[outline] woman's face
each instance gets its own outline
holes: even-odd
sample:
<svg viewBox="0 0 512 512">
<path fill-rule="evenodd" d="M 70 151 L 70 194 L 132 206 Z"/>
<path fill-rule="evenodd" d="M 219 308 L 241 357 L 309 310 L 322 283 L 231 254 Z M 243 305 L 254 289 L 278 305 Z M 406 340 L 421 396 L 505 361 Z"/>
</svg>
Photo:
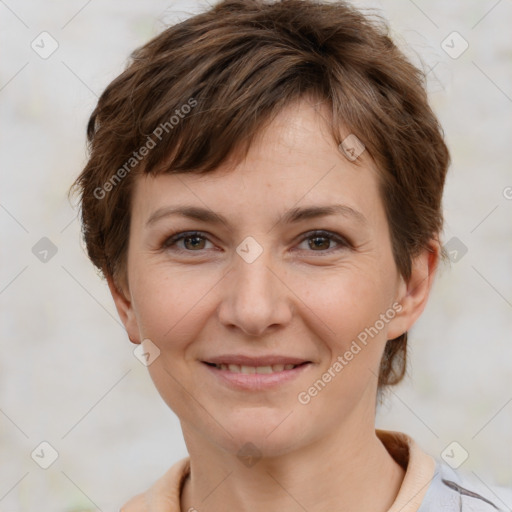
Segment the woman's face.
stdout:
<svg viewBox="0 0 512 512">
<path fill-rule="evenodd" d="M 305 100 L 283 111 L 253 145 L 246 159 L 232 170 L 224 166 L 207 175 L 182 174 L 137 177 L 134 193 L 128 259 L 126 301 L 112 291 L 131 340 L 136 343 L 149 338 L 149 352 L 161 351 L 148 368 L 160 395 L 181 420 L 186 440 L 236 453 L 249 442 L 263 455 L 285 453 L 337 433 L 373 429 L 379 363 L 387 340 L 401 335 L 415 319 L 400 304 L 407 291 L 394 263 L 383 204 L 377 190 L 377 172 L 364 151 L 359 158 L 360 165 L 354 165 L 333 142 L 321 117 L 327 112 Z M 170 212 L 177 208 L 200 209 L 202 220 Z M 311 208 L 336 207 L 331 215 L 313 215 Z M 175 242 L 169 237 L 177 232 L 188 234 Z"/>
</svg>

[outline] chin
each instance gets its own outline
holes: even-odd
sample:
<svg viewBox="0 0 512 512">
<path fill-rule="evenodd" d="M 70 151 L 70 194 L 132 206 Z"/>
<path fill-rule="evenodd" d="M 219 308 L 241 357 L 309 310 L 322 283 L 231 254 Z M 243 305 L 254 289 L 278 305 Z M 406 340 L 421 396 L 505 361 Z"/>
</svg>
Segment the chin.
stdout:
<svg viewBox="0 0 512 512">
<path fill-rule="evenodd" d="M 240 457 L 250 456 L 269 458 L 286 454 L 296 449 L 307 436 L 308 429 L 305 421 L 299 421 L 298 415 L 293 413 L 292 408 L 282 409 L 272 409 L 264 407 L 240 408 L 234 416 L 226 415 L 223 425 L 232 437 L 227 434 L 217 441 L 225 450 Z"/>
</svg>

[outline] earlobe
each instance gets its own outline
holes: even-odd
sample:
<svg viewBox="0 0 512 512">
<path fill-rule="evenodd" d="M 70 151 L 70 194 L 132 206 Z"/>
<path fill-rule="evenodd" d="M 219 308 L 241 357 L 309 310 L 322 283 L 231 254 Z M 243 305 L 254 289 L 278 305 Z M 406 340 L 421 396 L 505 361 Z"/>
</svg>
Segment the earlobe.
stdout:
<svg viewBox="0 0 512 512">
<path fill-rule="evenodd" d="M 125 327 L 128 336 L 131 342 L 135 344 L 141 344 L 141 339 L 131 297 L 127 294 L 119 287 L 116 284 L 112 276 L 107 276 L 107 282 L 116 307 L 117 311 L 122 322 Z"/>
<path fill-rule="evenodd" d="M 407 283 L 402 277 L 397 300 L 402 307 L 400 311 L 388 326 L 388 339 L 394 339 L 406 332 L 410 329 L 425 309 L 439 263 L 440 253 L 440 246 L 438 240 L 432 240 L 428 248 L 423 250 L 420 254 L 413 259 L 412 266 L 411 275 Z"/>
</svg>

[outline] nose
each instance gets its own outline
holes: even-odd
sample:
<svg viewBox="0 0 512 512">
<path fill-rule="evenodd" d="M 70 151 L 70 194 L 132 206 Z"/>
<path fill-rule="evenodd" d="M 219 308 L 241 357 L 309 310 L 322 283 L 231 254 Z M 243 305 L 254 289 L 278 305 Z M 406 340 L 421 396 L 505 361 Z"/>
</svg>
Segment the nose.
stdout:
<svg viewBox="0 0 512 512">
<path fill-rule="evenodd" d="M 292 317 L 292 298 L 293 294 L 286 285 L 286 281 L 271 260 L 271 256 L 268 251 L 263 251 L 257 259 L 251 262 L 247 261 L 235 254 L 233 265 L 223 280 L 221 302 L 218 312 L 219 319 L 223 325 L 231 329 L 237 328 L 249 337 L 261 337 L 269 331 L 288 325 Z"/>
</svg>

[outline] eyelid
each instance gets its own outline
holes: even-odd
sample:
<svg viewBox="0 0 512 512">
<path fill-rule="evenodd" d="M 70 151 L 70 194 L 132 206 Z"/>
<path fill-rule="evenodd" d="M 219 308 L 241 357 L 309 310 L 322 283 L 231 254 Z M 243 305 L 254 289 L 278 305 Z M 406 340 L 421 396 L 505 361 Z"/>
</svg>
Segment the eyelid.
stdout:
<svg viewBox="0 0 512 512">
<path fill-rule="evenodd" d="M 175 243 L 187 238 L 200 237 L 211 242 L 208 237 L 210 237 L 210 234 L 202 231 L 178 231 L 165 236 L 163 241 L 161 245 L 163 249 L 167 248 L 172 247 Z M 200 252 L 198 251 L 187 251 L 179 250 L 177 251 L 193 253 L 194 252 Z"/>
<path fill-rule="evenodd" d="M 295 247 L 290 250 L 293 252 L 298 252 L 307 256 L 305 257 L 320 258 L 327 258 L 340 255 L 349 250 L 353 250 L 354 246 L 347 238 L 333 231 L 322 229 L 317 229 L 306 232 L 300 236 L 297 245 L 301 244 L 308 240 L 316 237 L 320 238 L 324 238 L 338 245 L 325 250 L 302 249 Z"/>
<path fill-rule="evenodd" d="M 339 247 L 326 250 L 315 251 L 311 250 L 306 252 L 314 253 L 317 252 L 321 254 L 330 254 L 340 250 L 353 248 L 353 244 L 345 237 L 335 232 L 322 229 L 317 229 L 308 231 L 300 235 L 297 243 L 301 243 L 310 238 L 317 237 L 323 237 L 337 243 Z M 196 237 L 211 241 L 208 237 L 212 237 L 209 233 L 202 231 L 179 231 L 166 236 L 162 244 L 161 245 L 162 249 L 169 249 L 178 242 L 187 238 L 191 238 Z M 203 250 L 191 251 L 184 249 L 177 249 L 174 251 L 178 252 L 195 253 L 193 252 L 201 253 Z"/>
<path fill-rule="evenodd" d="M 306 251 L 309 252 L 328 253 L 335 252 L 338 250 L 350 248 L 352 247 L 352 245 L 347 238 L 335 232 L 327 230 L 321 229 L 312 230 L 300 235 L 300 243 L 310 238 L 317 237 L 323 237 L 336 242 L 339 246 L 338 248 L 330 249 L 326 251 Z"/>
</svg>

